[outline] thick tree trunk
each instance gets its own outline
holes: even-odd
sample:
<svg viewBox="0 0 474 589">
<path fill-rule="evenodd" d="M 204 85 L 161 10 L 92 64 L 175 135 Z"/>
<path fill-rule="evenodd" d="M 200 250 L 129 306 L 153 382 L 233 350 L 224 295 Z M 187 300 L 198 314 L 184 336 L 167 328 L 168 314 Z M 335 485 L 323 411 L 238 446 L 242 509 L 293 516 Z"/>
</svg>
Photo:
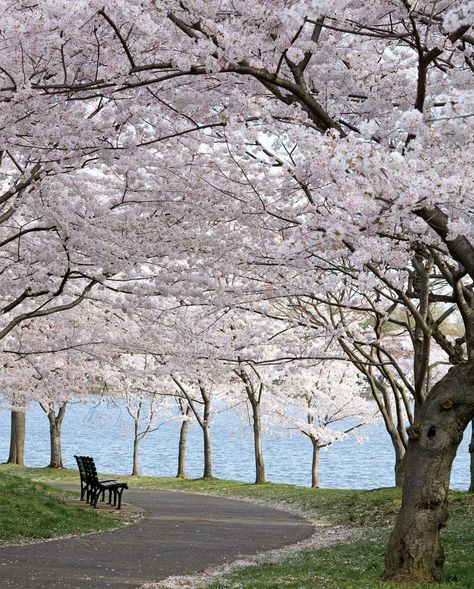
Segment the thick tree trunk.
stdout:
<svg viewBox="0 0 474 589">
<path fill-rule="evenodd" d="M 469 446 L 470 458 L 470 484 L 469 491 L 470 493 L 474 493 L 474 420 L 471 420 L 471 441 Z"/>
<path fill-rule="evenodd" d="M 319 456 L 320 448 L 318 440 L 315 438 L 311 437 L 312 447 L 312 468 L 311 473 L 312 477 L 311 486 L 313 488 L 319 488 Z"/>
<path fill-rule="evenodd" d="M 50 423 L 50 447 L 51 447 L 49 468 L 63 468 L 62 454 L 61 445 L 61 429 L 60 425 Z"/>
<path fill-rule="evenodd" d="M 418 413 L 414 425 L 409 428 L 409 441 L 406 456 L 406 468 L 402 504 L 386 553 L 384 578 L 408 583 L 442 581 L 443 575 L 444 553 L 439 536 L 447 517 L 447 500 L 452 464 L 464 430 L 474 416 L 474 361 L 454 367 L 434 386 Z"/>
<path fill-rule="evenodd" d="M 186 478 L 185 463 L 186 449 L 186 445 L 188 433 L 190 422 L 191 408 L 189 404 L 186 406 L 185 418 L 181 424 L 179 441 L 178 458 L 178 466 L 176 478 L 180 478 L 182 479 Z"/>
<path fill-rule="evenodd" d="M 261 435 L 261 430 L 260 407 L 259 403 L 251 400 L 253 427 L 254 446 L 255 464 L 256 473 L 255 484 L 262 484 L 266 482 L 265 477 L 265 471 Z"/>
<path fill-rule="evenodd" d="M 62 452 L 61 445 L 61 429 L 66 407 L 66 402 L 61 405 L 57 415 L 52 407 L 47 414 L 50 427 L 50 462 L 48 465 L 49 468 L 63 468 Z"/>
<path fill-rule="evenodd" d="M 11 421 L 10 444 L 9 456 L 7 462 L 9 464 L 24 465 L 25 443 L 25 424 L 26 420 L 24 411 L 11 411 Z"/>
</svg>

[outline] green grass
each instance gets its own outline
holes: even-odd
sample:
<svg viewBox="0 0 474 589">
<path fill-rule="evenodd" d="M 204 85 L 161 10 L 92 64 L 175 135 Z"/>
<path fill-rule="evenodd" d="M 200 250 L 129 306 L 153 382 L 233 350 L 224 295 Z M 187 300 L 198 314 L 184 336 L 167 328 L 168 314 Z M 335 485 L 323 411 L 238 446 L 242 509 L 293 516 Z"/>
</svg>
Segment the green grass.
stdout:
<svg viewBox="0 0 474 589">
<path fill-rule="evenodd" d="M 63 501 L 67 494 L 63 491 L 47 487 L 46 485 L 9 474 L 1 468 L 0 473 L 0 545 L 20 543 L 30 540 L 50 538 L 60 536 L 81 534 L 96 531 L 110 529 L 120 525 L 117 519 L 107 514 L 103 514 L 91 509 L 72 505 Z"/>
<path fill-rule="evenodd" d="M 387 525 L 397 513 L 400 503 L 399 491 L 391 488 L 372 491 L 363 491 L 328 489 L 313 490 L 309 488 L 292 485 L 270 483 L 259 485 L 237 481 L 216 479 L 206 480 L 181 480 L 169 477 L 131 477 L 118 474 L 103 473 L 103 476 L 115 476 L 128 483 L 132 489 L 163 490 L 212 494 L 229 497 L 242 498 L 272 503 L 298 510 L 314 520 L 323 520 L 331 523 L 361 525 L 368 523 L 379 526 Z M 69 469 L 32 468 L 7 465 L 0 465 L 0 473 L 6 472 L 46 483 L 76 483 L 79 487 L 79 477 L 77 471 Z"/>
<path fill-rule="evenodd" d="M 305 550 L 280 562 L 249 567 L 237 571 L 222 579 L 205 586 L 209 589 L 400 589 L 408 586 L 380 581 L 380 576 L 383 570 L 384 551 L 394 518 L 394 509 L 399 500 L 399 493 L 394 489 L 352 492 L 326 491 L 321 492 L 324 503 L 329 506 L 330 519 L 336 522 L 344 521 L 356 524 L 362 528 L 363 539 L 343 545 L 337 545 L 317 550 Z M 427 589 L 474 589 L 474 583 L 474 502 L 472 497 L 465 493 L 452 493 L 450 515 L 447 527 L 443 533 L 443 543 L 446 553 L 446 581 L 442 583 L 422 585 Z M 335 503 L 328 501 L 328 496 L 338 497 L 340 512 L 344 512 L 333 519 Z"/>
<path fill-rule="evenodd" d="M 400 504 L 400 492 L 392 488 L 363 491 L 328 489 L 315 490 L 291 485 L 275 484 L 255 485 L 236 481 L 212 480 L 178 480 L 174 478 L 148 477 L 127 477 L 117 475 L 133 488 L 184 491 L 210 494 L 261 501 L 298 510 L 312 519 L 329 523 L 353 526 L 359 530 L 359 540 L 343 545 L 334 545 L 328 548 L 305 550 L 278 563 L 264 564 L 239 570 L 207 586 L 214 589 L 403 589 L 403 586 L 379 581 L 383 566 L 383 555 L 389 533 Z M 454 491 L 451 495 L 450 517 L 443 533 L 443 542 L 446 552 L 446 583 L 423 585 L 428 589 L 474 589 L 474 496 Z M 7 472 L 46 482 L 72 482 L 78 484 L 79 479 L 75 470 L 34 469 L 1 465 L 0 474 Z"/>
</svg>

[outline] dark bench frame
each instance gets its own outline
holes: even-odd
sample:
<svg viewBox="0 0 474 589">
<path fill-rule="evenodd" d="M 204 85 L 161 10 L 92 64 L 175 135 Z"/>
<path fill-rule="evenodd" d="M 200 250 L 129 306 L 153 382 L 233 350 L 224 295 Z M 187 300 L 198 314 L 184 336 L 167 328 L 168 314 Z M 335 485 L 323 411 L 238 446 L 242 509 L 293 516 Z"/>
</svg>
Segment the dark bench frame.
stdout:
<svg viewBox="0 0 474 589">
<path fill-rule="evenodd" d="M 108 503 L 114 505 L 120 511 L 123 491 L 128 488 L 128 484 L 112 479 L 105 479 L 99 480 L 94 460 L 92 457 L 75 455 L 80 475 L 81 483 L 81 500 L 85 500 L 96 509 L 99 498 L 103 501 L 105 498 L 105 492 L 108 491 Z"/>
</svg>

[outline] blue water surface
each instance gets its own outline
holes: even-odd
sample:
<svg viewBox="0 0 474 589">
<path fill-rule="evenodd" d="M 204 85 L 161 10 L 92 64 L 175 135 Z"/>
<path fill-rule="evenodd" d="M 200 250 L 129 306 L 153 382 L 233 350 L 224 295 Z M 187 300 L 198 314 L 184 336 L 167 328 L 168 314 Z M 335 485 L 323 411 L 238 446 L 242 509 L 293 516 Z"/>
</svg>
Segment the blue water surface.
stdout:
<svg viewBox="0 0 474 589">
<path fill-rule="evenodd" d="M 62 444 L 64 465 L 75 468 L 74 454 L 94 455 L 100 471 L 129 475 L 132 467 L 132 420 L 124 408 L 110 406 L 75 403 L 68 406 L 63 425 Z M 320 483 L 322 487 L 367 489 L 390 486 L 394 483 L 393 469 L 394 461 L 392 446 L 381 422 L 377 422 L 366 429 L 367 442 L 360 444 L 350 438 L 335 444 L 320 453 Z M 252 430 L 232 411 L 220 411 L 213 419 L 211 427 L 214 477 L 253 481 L 254 473 Z M 286 433 L 282 435 L 264 435 L 263 444 L 267 480 L 309 486 L 311 479 L 311 445 L 304 435 Z M 176 472 L 179 424 L 175 422 L 166 424 L 156 431 L 148 434 L 140 444 L 140 474 L 149 475 L 174 476 Z M 45 466 L 49 460 L 49 424 L 47 418 L 38 405 L 32 404 L 27 414 L 26 461 L 27 466 Z M 203 467 L 201 429 L 193 423 L 189 431 L 187 451 L 187 475 L 192 478 L 201 476 Z M 460 447 L 454 464 L 451 485 L 455 489 L 467 489 L 469 485 L 469 428 Z M 0 411 L 0 462 L 6 462 L 9 448 L 10 416 L 9 411 Z"/>
</svg>

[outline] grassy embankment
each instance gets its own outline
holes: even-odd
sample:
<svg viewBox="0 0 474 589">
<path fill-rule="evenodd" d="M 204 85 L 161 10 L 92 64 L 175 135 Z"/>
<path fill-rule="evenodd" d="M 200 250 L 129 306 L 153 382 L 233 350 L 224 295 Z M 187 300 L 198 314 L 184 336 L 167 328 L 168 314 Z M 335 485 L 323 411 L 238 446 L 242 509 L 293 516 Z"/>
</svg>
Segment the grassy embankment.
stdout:
<svg viewBox="0 0 474 589">
<path fill-rule="evenodd" d="M 382 489 L 371 491 L 359 491 L 323 489 L 315 491 L 307 488 L 278 484 L 254 485 L 232 481 L 215 480 L 209 481 L 180 481 L 173 478 L 144 477 L 134 478 L 119 475 L 121 480 L 126 480 L 132 488 L 172 490 L 204 493 L 262 501 L 298 509 L 312 519 L 329 523 L 356 526 L 359 530 L 359 540 L 343 545 L 335 545 L 322 549 L 305 550 L 280 562 L 241 569 L 207 587 L 219 589 L 401 589 L 399 585 L 378 581 L 383 565 L 383 553 L 389 532 L 400 503 L 400 493 L 393 489 Z M 474 589 L 474 497 L 465 493 L 451 493 L 450 518 L 446 529 L 443 533 L 443 542 L 446 549 L 446 583 L 425 585 L 425 589 Z M 46 482 L 78 482 L 78 475 L 72 470 L 57 471 L 3 466 L 0 469 L 0 474 L 13 473 L 35 480 Z"/>
<path fill-rule="evenodd" d="M 65 501 L 69 495 L 77 497 L 77 492 L 72 495 L 66 492 L 48 487 L 44 484 L 8 473 L 6 468 L 0 468 L 0 544 L 12 544 L 41 539 L 80 534 L 114 528 L 122 524 L 116 517 L 93 510 L 69 504 Z M 15 469 L 7 469 L 13 473 Z"/>
</svg>

